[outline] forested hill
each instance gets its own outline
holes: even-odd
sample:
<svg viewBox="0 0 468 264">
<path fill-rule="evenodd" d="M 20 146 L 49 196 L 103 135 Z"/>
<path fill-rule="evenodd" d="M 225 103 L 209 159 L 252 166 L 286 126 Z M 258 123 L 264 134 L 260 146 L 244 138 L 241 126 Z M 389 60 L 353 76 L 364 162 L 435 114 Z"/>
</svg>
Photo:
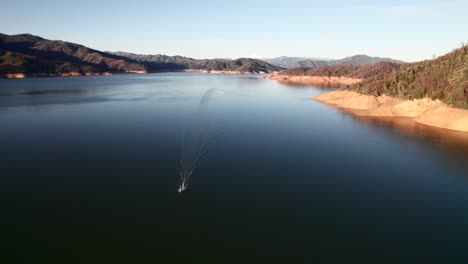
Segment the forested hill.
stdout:
<svg viewBox="0 0 468 264">
<path fill-rule="evenodd" d="M 388 74 L 392 72 L 396 69 L 400 67 L 400 64 L 395 63 L 391 62 L 380 62 L 375 64 L 358 66 L 352 65 L 337 65 L 314 67 L 301 67 L 288 69 L 280 72 L 279 75 L 302 76 L 314 76 L 337 77 L 348 77 L 360 79 L 364 79 L 376 75 L 384 74 Z"/>
<path fill-rule="evenodd" d="M 145 66 L 122 57 L 95 50 L 81 45 L 68 42 L 53 40 L 47 40 L 40 37 L 28 34 L 12 35 L 11 36 L 2 34 L 0 37 L 0 72 L 2 75 L 10 73 L 41 74 L 56 74 L 72 72 L 78 72 L 82 73 L 89 72 L 104 72 L 108 71 L 112 72 L 127 71 L 147 71 Z"/>
<path fill-rule="evenodd" d="M 373 74 L 360 83 L 347 87 L 349 89 L 363 93 L 375 95 L 380 95 L 384 94 L 406 99 L 414 99 L 428 97 L 435 99 L 439 99 L 451 105 L 462 108 L 468 108 L 468 46 L 464 45 L 462 47 L 436 59 L 408 64 L 402 64 L 392 72 L 388 73 Z"/>
</svg>

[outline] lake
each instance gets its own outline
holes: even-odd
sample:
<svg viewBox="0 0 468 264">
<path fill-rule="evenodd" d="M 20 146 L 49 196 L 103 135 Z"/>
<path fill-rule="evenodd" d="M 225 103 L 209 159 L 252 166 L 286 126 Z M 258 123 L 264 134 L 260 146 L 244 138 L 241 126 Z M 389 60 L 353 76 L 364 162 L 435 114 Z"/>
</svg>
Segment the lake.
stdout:
<svg viewBox="0 0 468 264">
<path fill-rule="evenodd" d="M 309 99 L 329 90 L 311 86 L 291 86 L 247 75 L 217 75 L 190 73 L 165 73 L 161 74 L 5 80 L 0 80 L 0 218 L 4 255 L 23 263 L 115 262 L 138 263 L 157 263 L 162 260 L 177 262 L 196 260 L 221 263 L 235 260 L 260 263 L 306 259 L 308 263 L 330 262 L 345 263 L 355 260 L 374 262 L 419 263 L 428 260 L 443 263 L 467 263 L 468 257 L 468 151 L 466 135 L 421 128 L 403 129 L 394 122 L 360 120 L 335 108 Z M 190 192 L 178 193 L 181 145 L 180 138 L 194 131 L 203 132 L 214 126 L 218 128 L 190 180 Z"/>
</svg>

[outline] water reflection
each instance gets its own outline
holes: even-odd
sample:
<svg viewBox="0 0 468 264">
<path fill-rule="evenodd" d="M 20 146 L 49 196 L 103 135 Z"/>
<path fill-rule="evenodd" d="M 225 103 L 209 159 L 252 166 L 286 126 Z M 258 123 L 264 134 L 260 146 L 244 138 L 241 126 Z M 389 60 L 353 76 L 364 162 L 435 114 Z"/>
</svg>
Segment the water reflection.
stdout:
<svg viewBox="0 0 468 264">
<path fill-rule="evenodd" d="M 398 133 L 419 138 L 425 141 L 456 153 L 461 154 L 464 158 L 468 159 L 468 133 L 464 132 L 458 131 L 435 127 L 419 123 L 408 117 L 376 117 L 360 116 L 354 115 L 352 111 L 342 108 L 339 109 L 346 115 L 351 115 L 355 120 L 363 121 L 375 126 L 389 128 Z M 340 85 L 327 84 L 323 85 L 308 84 L 302 83 L 295 83 L 288 81 L 281 81 L 277 81 L 286 87 L 293 89 L 296 88 L 304 88 L 313 87 L 321 92 L 329 92 L 340 88 Z"/>
<path fill-rule="evenodd" d="M 455 152 L 465 150 L 467 139 L 455 140 L 453 151 L 437 149 L 429 141 L 451 143 L 460 133 L 448 131 L 444 134 L 429 132 L 436 130 L 417 124 L 376 119 L 368 124 L 351 119 L 347 113 L 309 99 L 326 91 L 310 86 L 296 86 L 242 77 L 194 74 L 162 74 L 142 76 L 125 75 L 98 78 L 26 79 L 12 82 L 0 80 L 1 93 L 21 93 L 27 91 L 97 88 L 89 93 L 51 94 L 0 97 L 1 150 L 0 207 L 3 213 L 0 224 L 6 228 L 1 237 L 10 242 L 12 254 L 32 258 L 24 263 L 38 262 L 38 255 L 53 259 L 64 259 L 78 252 L 85 258 L 88 252 L 102 252 L 102 245 L 109 245 L 104 255 L 117 258 L 123 252 L 156 262 L 155 254 L 172 260 L 182 252 L 191 257 L 206 253 L 206 248 L 220 255 L 232 255 L 232 249 L 246 253 L 281 253 L 288 258 L 330 253 L 341 258 L 337 263 L 349 261 L 343 252 L 363 252 L 355 249 L 369 249 L 362 254 L 382 255 L 421 252 L 456 255 L 466 254 L 468 184 L 466 156 Z M 177 139 L 182 125 L 190 121 L 203 93 L 212 88 L 217 88 L 206 112 L 208 120 L 221 120 L 225 126 L 198 169 L 193 192 L 183 197 L 176 193 L 180 148 Z M 420 135 L 421 139 L 399 135 L 391 130 Z"/>
</svg>

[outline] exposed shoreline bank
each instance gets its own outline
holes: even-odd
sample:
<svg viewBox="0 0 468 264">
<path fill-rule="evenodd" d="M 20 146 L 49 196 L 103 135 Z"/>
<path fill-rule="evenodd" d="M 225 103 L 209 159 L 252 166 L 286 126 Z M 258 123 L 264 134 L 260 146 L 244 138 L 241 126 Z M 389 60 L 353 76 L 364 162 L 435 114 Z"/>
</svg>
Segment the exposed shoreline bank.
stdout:
<svg viewBox="0 0 468 264">
<path fill-rule="evenodd" d="M 303 76 L 281 75 L 271 75 L 264 77 L 266 79 L 275 80 L 280 82 L 296 84 L 306 84 L 323 86 L 334 87 L 339 87 L 343 85 L 350 85 L 361 82 L 363 80 L 361 79 L 346 77 L 338 77 L 330 76 L 332 77 L 324 76 Z"/>
<path fill-rule="evenodd" d="M 381 96 L 376 96 L 366 95 L 351 91 L 341 90 L 329 92 L 311 99 L 335 106 L 360 117 L 405 117 L 410 118 L 416 122 L 422 124 L 435 127 L 457 131 L 468 132 L 468 110 L 453 108 L 437 100 L 433 100 L 429 98 L 410 100 L 405 100 L 385 95 Z"/>
</svg>

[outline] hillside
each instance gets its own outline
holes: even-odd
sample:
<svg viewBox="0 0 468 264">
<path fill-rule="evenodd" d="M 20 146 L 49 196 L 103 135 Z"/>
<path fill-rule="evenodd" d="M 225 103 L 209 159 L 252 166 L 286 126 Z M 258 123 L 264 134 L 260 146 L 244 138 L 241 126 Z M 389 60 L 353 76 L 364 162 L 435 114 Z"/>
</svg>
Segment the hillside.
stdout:
<svg viewBox="0 0 468 264">
<path fill-rule="evenodd" d="M 273 64 L 279 66 L 286 68 L 309 67 L 318 67 L 328 65 L 354 65 L 356 66 L 374 64 L 380 62 L 384 62 L 403 63 L 403 62 L 389 58 L 373 57 L 365 55 L 354 55 L 356 56 L 347 57 L 342 59 L 336 60 L 314 59 L 299 57 L 281 57 L 270 59 L 264 59 L 265 61 Z"/>
<path fill-rule="evenodd" d="M 10 74 L 24 74 L 28 76 L 48 76 L 67 75 L 71 73 L 75 75 L 90 74 L 97 74 L 107 72 L 135 72 L 139 73 L 152 72 L 193 70 L 214 71 L 236 71 L 246 73 L 267 73 L 281 70 L 281 68 L 259 60 L 249 59 L 225 60 L 197 60 L 180 56 L 150 55 L 139 55 L 121 52 L 117 53 L 111 53 L 95 50 L 78 44 L 56 40 L 49 40 L 29 34 L 10 35 L 0 34 L 0 78 Z"/>
<path fill-rule="evenodd" d="M 427 97 L 434 99 L 439 99 L 448 104 L 457 107 L 464 108 L 468 108 L 468 47 L 464 46 L 446 55 L 442 56 L 437 59 L 408 64 L 402 64 L 398 68 L 391 72 L 377 72 L 369 76 L 361 83 L 348 86 L 347 89 L 359 92 L 378 96 L 383 94 L 405 99 L 415 99 Z"/>
<path fill-rule="evenodd" d="M 206 70 L 219 71 L 233 71 L 244 72 L 263 73 L 267 73 L 279 71 L 283 70 L 283 68 L 276 66 L 270 64 L 260 60 L 256 59 L 244 58 L 229 61 L 225 60 L 204 60 L 198 61 L 194 63 L 189 66 L 190 69 Z"/>
<path fill-rule="evenodd" d="M 0 74 L 4 75 L 10 73 L 21 73 L 37 75 L 46 74 L 59 74 L 73 72 L 85 73 L 87 72 L 146 71 L 145 66 L 128 60 L 121 57 L 91 49 L 84 46 L 68 42 L 47 40 L 40 37 L 27 34 L 22 34 L 18 35 L 0 35 Z"/>
<path fill-rule="evenodd" d="M 313 76 L 336 77 L 348 77 L 352 78 L 363 79 L 368 78 L 377 74 L 388 74 L 392 72 L 400 66 L 400 64 L 389 62 L 380 62 L 375 64 L 358 66 L 352 65 L 337 65 L 314 67 L 305 67 L 293 68 L 285 70 L 280 72 L 279 75 L 296 76 Z"/>
<path fill-rule="evenodd" d="M 160 71 L 180 71 L 188 68 L 190 64 L 197 60 L 191 58 L 180 56 L 154 55 L 142 55 L 125 52 L 108 52 L 107 53 L 119 56 L 136 61 L 136 62 L 141 63 L 147 66 L 149 71 L 155 72 Z"/>
</svg>

